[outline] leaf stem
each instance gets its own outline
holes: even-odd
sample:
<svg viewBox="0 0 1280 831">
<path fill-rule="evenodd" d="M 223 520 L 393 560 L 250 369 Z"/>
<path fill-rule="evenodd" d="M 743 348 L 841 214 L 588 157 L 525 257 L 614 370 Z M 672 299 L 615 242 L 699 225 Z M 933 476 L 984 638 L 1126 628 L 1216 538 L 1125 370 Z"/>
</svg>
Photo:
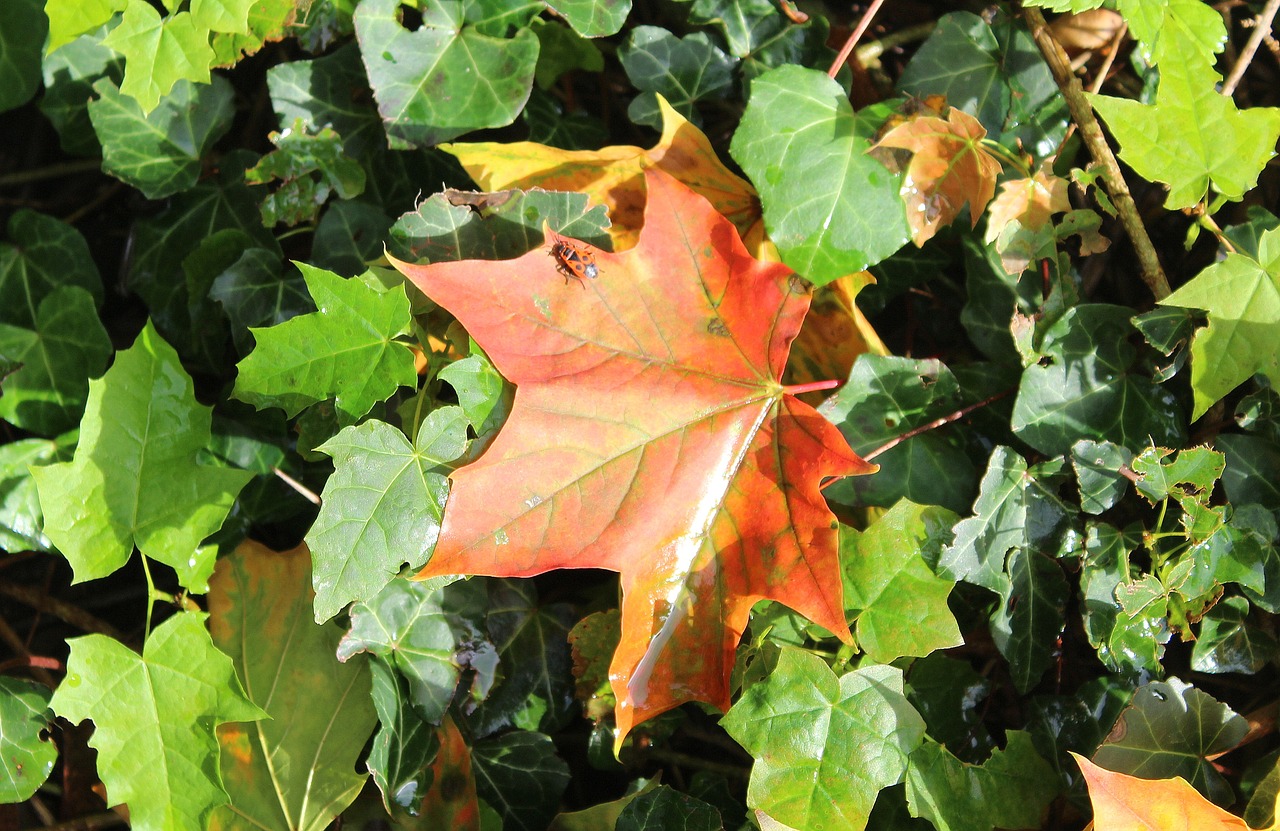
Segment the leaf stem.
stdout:
<svg viewBox="0 0 1280 831">
<path fill-rule="evenodd" d="M 833 80 L 849 57 L 861 37 L 865 32 L 884 0 L 873 0 L 863 15 L 854 31 L 846 41 L 827 73 Z"/>
<path fill-rule="evenodd" d="M 1015 388 L 1009 388 L 986 398 L 982 400 L 897 436 L 889 441 L 866 454 L 860 454 L 865 461 L 869 461 L 907 440 L 915 436 L 955 421 L 978 409 L 989 405 L 1013 392 Z"/>
<path fill-rule="evenodd" d="M 1026 162 L 1014 152 L 1000 143 L 984 136 L 980 142 L 981 146 L 993 155 L 999 157 L 999 160 L 1017 169 L 1021 174 L 1023 178 L 1031 178 L 1032 172 Z"/>
<path fill-rule="evenodd" d="M 1064 52 L 1049 30 L 1041 11 L 1037 7 L 1023 6 L 1023 12 L 1033 37 L 1066 101 L 1073 120 L 1079 127 L 1081 135 L 1093 159 L 1103 167 L 1102 177 L 1139 259 L 1141 278 L 1158 301 L 1168 296 L 1171 290 L 1158 257 L 1115 158 L 1079 82 L 1074 73 Z"/>
<path fill-rule="evenodd" d="M 856 49 L 855 53 L 859 62 L 865 66 L 874 63 L 883 54 L 893 48 L 927 38 L 937 26 L 936 21 L 927 21 L 886 35 L 879 40 L 871 41 Z"/>
<path fill-rule="evenodd" d="M 116 628 L 79 607 L 48 595 L 30 586 L 11 582 L 6 580 L 0 580 L 0 594 L 23 603 L 40 612 L 50 614 L 65 622 L 85 632 L 103 634 L 114 639 L 124 641 L 124 636 Z"/>
<path fill-rule="evenodd" d="M 842 384 L 837 380 L 825 380 L 802 384 L 786 386 L 783 387 L 783 391 L 787 394 L 795 396 L 810 392 L 832 389 Z"/>
<path fill-rule="evenodd" d="M 313 491 L 308 488 L 300 482 L 287 474 L 278 467 L 272 466 L 272 472 L 286 484 L 314 505 L 321 505 L 321 498 Z"/>
<path fill-rule="evenodd" d="M 1229 74 L 1222 87 L 1221 94 L 1227 97 L 1231 97 L 1261 44 L 1271 29 L 1273 20 L 1280 9 L 1280 0 L 1268 0 L 1267 4 L 1253 22 L 1254 30 Z"/>
<path fill-rule="evenodd" d="M 42 180 L 92 171 L 97 171 L 101 169 L 102 159 L 85 159 L 58 163 L 35 169 L 15 172 L 0 176 L 0 187 L 7 187 L 25 184 Z"/>
</svg>

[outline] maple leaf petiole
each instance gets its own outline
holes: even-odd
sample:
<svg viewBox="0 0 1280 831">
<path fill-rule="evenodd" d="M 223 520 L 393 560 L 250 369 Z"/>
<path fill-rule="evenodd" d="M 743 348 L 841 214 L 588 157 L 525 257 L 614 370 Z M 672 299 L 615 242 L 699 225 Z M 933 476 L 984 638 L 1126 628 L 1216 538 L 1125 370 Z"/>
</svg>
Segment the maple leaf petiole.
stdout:
<svg viewBox="0 0 1280 831">
<path fill-rule="evenodd" d="M 783 386 L 783 390 L 786 394 L 797 396 L 809 392 L 833 389 L 842 383 L 837 380 L 826 380 L 787 386 Z"/>
</svg>

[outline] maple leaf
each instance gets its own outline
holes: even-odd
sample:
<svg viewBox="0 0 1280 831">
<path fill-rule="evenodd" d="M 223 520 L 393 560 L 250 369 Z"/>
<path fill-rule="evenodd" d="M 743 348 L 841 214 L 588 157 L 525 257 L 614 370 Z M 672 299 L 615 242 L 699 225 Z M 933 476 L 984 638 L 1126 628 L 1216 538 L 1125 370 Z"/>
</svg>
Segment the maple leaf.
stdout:
<svg viewBox="0 0 1280 831">
<path fill-rule="evenodd" d="M 1247 831 L 1248 827 L 1243 820 L 1228 813 L 1207 800 L 1182 778 L 1148 780 L 1108 770 L 1073 752 L 1072 756 L 1077 762 L 1086 781 L 1095 816 L 1094 820 L 1096 831 L 1143 831 L 1148 828 L 1164 831 Z"/>
<path fill-rule="evenodd" d="M 652 167 L 645 171 L 649 199 L 638 245 L 624 253 L 595 252 L 600 277 L 582 284 L 566 281 L 544 249 L 508 261 L 396 264 L 424 293 L 453 313 L 516 389 L 511 415 L 481 459 L 456 471 L 434 555 L 418 578 L 456 573 L 523 577 L 559 568 L 604 568 L 622 573 L 622 635 L 610 667 L 620 741 L 635 723 L 694 699 L 727 708 L 734 651 L 756 600 L 776 599 L 847 639 L 837 552 L 837 525 L 818 488 L 824 477 L 872 472 L 875 468 L 854 454 L 836 428 L 777 381 L 809 303 L 809 290 L 786 266 L 752 260 L 730 223 L 699 195 Z"/>
<path fill-rule="evenodd" d="M 896 126 L 882 137 L 875 146 L 900 148 L 913 152 L 901 189 L 914 244 L 921 246 L 940 229 L 955 220 L 967 201 L 974 226 L 993 195 L 996 178 L 1001 169 L 1000 163 L 980 145 L 986 131 L 975 117 L 953 107 L 945 119 L 932 116 L 917 117 Z"/>
<path fill-rule="evenodd" d="M 987 228 L 984 237 L 985 242 L 990 243 L 996 240 L 1003 229 L 1016 219 L 1023 227 L 1034 231 L 1043 228 L 1054 214 L 1071 210 L 1068 194 L 1068 181 L 1052 174 L 1051 163 L 1047 162 L 1032 177 L 1010 180 L 1001 184 L 1000 192 L 989 205 Z"/>
</svg>

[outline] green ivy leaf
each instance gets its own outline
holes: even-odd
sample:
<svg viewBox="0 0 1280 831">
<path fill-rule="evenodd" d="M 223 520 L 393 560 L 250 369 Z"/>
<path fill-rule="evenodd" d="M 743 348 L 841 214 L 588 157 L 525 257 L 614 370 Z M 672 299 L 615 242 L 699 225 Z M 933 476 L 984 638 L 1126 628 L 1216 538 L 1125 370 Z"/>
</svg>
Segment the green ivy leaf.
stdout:
<svg viewBox="0 0 1280 831">
<path fill-rule="evenodd" d="M 276 251 L 258 247 L 249 247 L 231 264 L 219 273 L 206 294 L 221 305 L 232 325 L 232 335 L 241 354 L 248 354 L 253 348 L 252 328 L 277 326 L 294 317 L 316 311 L 300 273 L 291 267 L 286 274 L 282 274 L 282 260 Z M 239 234 L 235 230 L 220 233 Z"/>
<path fill-rule="evenodd" d="M 24 365 L 0 382 L 0 416 L 15 426 L 33 433 L 50 436 L 72 429 L 79 423 L 88 391 L 89 378 L 103 372 L 112 353 L 111 341 L 98 316 L 93 296 L 78 286 L 58 287 L 41 301 L 37 313 L 36 328 L 31 330 L 0 323 L 0 355 Z"/>
<path fill-rule="evenodd" d="M 528 28 L 520 28 L 514 38 L 508 39 L 481 33 L 460 1 L 450 0 L 427 4 L 421 26 L 411 33 L 400 24 L 397 0 L 366 0 L 358 6 L 354 17 L 356 33 L 377 103 L 391 146 L 396 149 L 435 145 L 480 128 L 505 126 L 513 121 L 529 97 L 539 48 L 537 37 Z"/>
<path fill-rule="evenodd" d="M 1225 598 L 1205 613 L 1192 652 L 1191 667 L 1195 672 L 1257 674 L 1280 653 L 1280 645 L 1271 631 L 1249 622 L 1250 604 L 1246 598 L 1233 596 Z"/>
<path fill-rule="evenodd" d="M 344 279 L 322 269 L 298 263 L 318 311 L 297 317 L 271 328 L 252 330 L 258 345 L 251 354 L 237 364 L 238 375 L 232 396 L 261 408 L 276 406 L 292 417 L 309 405 L 335 396 L 339 413 L 351 423 L 403 386 L 415 386 L 417 379 L 412 352 L 394 339 L 410 330 L 409 302 L 401 287 L 381 292 L 360 279 Z"/>
<path fill-rule="evenodd" d="M 1156 576 L 1148 574 L 1115 586 L 1114 595 L 1120 607 L 1107 642 L 1107 650 L 1116 666 L 1155 673 L 1160 671 L 1160 663 L 1171 634 L 1168 622 L 1169 606 L 1168 590 Z"/>
<path fill-rule="evenodd" d="M 977 672 L 969 663 L 935 652 L 912 663 L 907 675 L 907 698 L 924 719 L 929 737 L 943 745 L 964 760 L 985 758 L 994 747 L 994 741 L 983 723 L 981 703 L 987 699 L 993 687 L 992 681 Z"/>
<path fill-rule="evenodd" d="M 95 95 L 93 84 L 102 79 L 108 79 L 118 86 L 123 77 L 123 62 L 117 53 L 102 44 L 107 30 L 101 28 L 77 38 L 62 48 L 47 55 L 43 63 L 44 92 L 38 103 L 39 109 L 57 130 L 62 149 L 72 155 L 88 157 L 101 156 L 101 147 L 93 128 L 86 105 Z"/>
<path fill-rule="evenodd" d="M 367 98 L 368 86 L 358 47 L 353 42 L 322 58 L 306 61 L 295 61 L 272 66 L 267 73 L 267 82 L 272 104 L 282 129 L 302 118 L 307 129 L 315 131 L 330 125 L 342 137 L 344 153 L 362 158 L 387 142 L 376 108 Z"/>
<path fill-rule="evenodd" d="M 132 826 L 140 831 L 203 831 L 210 812 L 229 801 L 217 774 L 219 750 L 214 731 L 220 723 L 257 720 L 267 715 L 245 697 L 231 660 L 214 646 L 204 626 L 204 613 L 178 613 L 154 630 L 148 638 L 141 656 L 107 636 L 95 634 L 71 639 L 66 678 L 49 704 L 56 713 L 75 724 L 90 718 L 96 727 L 88 743 L 99 751 L 97 768 L 113 804 L 128 804 Z"/>
<path fill-rule="evenodd" d="M 1132 451 L 1112 443 L 1083 439 L 1072 445 L 1070 454 L 1081 496 L 1081 508 L 1085 513 L 1098 515 L 1115 506 L 1128 490 L 1128 480 L 1119 472 L 1132 462 L 1134 455 Z"/>
<path fill-rule="evenodd" d="M 393 803 L 413 815 L 432 781 L 431 765 L 436 759 L 440 744 L 435 728 L 413 708 L 406 679 L 392 668 L 391 662 L 373 655 L 369 663 L 373 676 L 372 697 L 380 725 L 369 752 L 366 765 L 383 798 L 384 805 L 390 813 Z"/>
<path fill-rule="evenodd" d="M 156 108 L 145 114 L 135 99 L 121 94 L 112 80 L 103 78 L 93 86 L 99 99 L 89 102 L 88 109 L 95 132 L 102 145 L 104 171 L 140 190 L 149 199 L 160 199 L 188 189 L 195 185 L 202 169 L 201 159 L 217 140 L 230 128 L 234 112 L 233 104 L 234 92 L 230 83 L 221 77 L 214 77 L 211 85 L 195 84 L 185 80 L 178 81 Z"/>
<path fill-rule="evenodd" d="M 21 803 L 31 798 L 52 772 L 58 753 L 57 745 L 41 734 L 50 730 L 49 706 L 50 690 L 38 684 L 15 678 L 0 676 L 0 803 Z"/>
<path fill-rule="evenodd" d="M 344 660 L 364 651 L 385 661 L 407 680 L 409 698 L 420 717 L 438 726 L 455 694 L 463 669 L 475 669 L 475 684 L 484 692 L 492 682 L 497 655 L 483 628 L 486 594 L 485 579 L 473 579 L 455 583 L 455 578 L 435 578 L 422 582 L 399 579 L 389 582 L 376 597 L 357 603 L 351 610 L 351 628 L 338 647 L 338 658 Z"/>
<path fill-rule="evenodd" d="M 116 12 L 123 11 L 130 0 L 45 0 L 45 13 L 48 18 L 49 33 L 46 55 L 51 54 L 84 33 L 89 32 L 108 22 Z"/>
<path fill-rule="evenodd" d="M 1195 330 L 1192 342 L 1192 386 L 1194 394 L 1193 420 L 1199 418 L 1216 402 L 1255 373 L 1263 373 L 1274 384 L 1280 385 L 1280 340 L 1275 335 L 1280 329 L 1280 229 L 1264 232 L 1259 243 L 1259 254 L 1256 259 L 1239 253 L 1231 253 L 1222 261 L 1208 266 L 1194 278 L 1160 302 L 1165 305 L 1202 309 L 1208 313 L 1209 326 Z"/>
<path fill-rule="evenodd" d="M 95 305 L 101 305 L 103 298 L 102 282 L 86 241 L 75 228 L 49 216 L 23 209 L 15 212 L 9 219 L 7 230 L 11 242 L 0 243 L 0 322 L 29 329 L 36 328 L 41 302 L 59 286 L 78 286 L 91 293 Z"/>
<path fill-rule="evenodd" d="M 1177 26 L 1161 29 L 1161 42 L 1173 58 L 1160 63 L 1160 79 L 1154 105 L 1089 93 L 1089 99 L 1120 145 L 1120 157 L 1145 179 L 1169 185 L 1165 206 L 1171 210 L 1190 208 L 1205 198 L 1209 187 L 1235 201 L 1255 186 L 1259 172 L 1273 155 L 1280 132 L 1280 108 L 1256 108 L 1240 112 L 1230 98 L 1219 94 L 1215 87 L 1221 78 L 1190 35 Z"/>
<path fill-rule="evenodd" d="M 52 544 L 43 531 L 43 520 L 35 480 L 29 469 L 69 459 L 75 444 L 76 433 L 69 433 L 52 440 L 40 439 L 26 439 L 0 445 L 0 550 L 11 552 L 52 550 Z"/>
<path fill-rule="evenodd" d="M 341 201 L 330 204 L 321 218 L 314 235 L 310 260 L 313 264 L 347 277 L 362 273 L 372 261 L 379 259 L 383 252 L 383 242 L 393 222 L 379 207 L 360 201 Z"/>
<path fill-rule="evenodd" d="M 561 76 L 570 71 L 602 72 L 604 65 L 603 54 L 593 42 L 571 27 L 536 17 L 531 23 L 532 29 L 539 39 L 540 46 L 537 66 L 535 70 L 535 81 L 540 90 L 550 89 Z M 624 7 L 628 13 L 631 6 L 629 0 L 615 0 L 611 4 L 601 3 L 582 4 L 581 10 L 591 12 L 606 12 L 611 8 Z M 606 34 L 614 34 L 622 24 L 620 20 L 618 26 Z"/>
<path fill-rule="evenodd" d="M 315 46 L 305 47 L 309 53 L 323 52 L 326 44 L 314 43 L 333 38 L 335 33 L 319 19 L 325 12 L 334 13 L 330 0 L 324 3 L 307 3 L 300 0 L 257 0 L 248 7 L 244 26 L 232 32 L 214 29 L 211 40 L 216 66 L 233 66 L 245 56 L 252 55 L 259 51 L 265 43 L 279 41 L 294 33 L 301 39 L 313 42 Z M 350 10 L 346 9 L 346 34 L 350 35 Z M 233 0 L 239 4 L 247 0 Z"/>
<path fill-rule="evenodd" d="M 1083 600 L 1083 621 L 1086 635 L 1101 661 L 1115 672 L 1131 666 L 1126 656 L 1115 654 L 1111 648 L 1111 638 L 1122 608 L 1116 596 L 1117 588 L 1134 578 L 1129 558 L 1142 542 L 1108 524 L 1090 522 L 1086 528 L 1084 553 L 1080 581 L 1080 589 Z"/>
<path fill-rule="evenodd" d="M 318 449 L 333 457 L 336 469 L 324 488 L 321 510 L 306 537 L 315 561 L 316 621 L 328 620 L 352 600 L 371 600 L 399 573 L 404 562 L 416 570 L 426 562 L 436 543 L 448 490 L 448 473 L 466 446 L 466 422 L 459 408 L 447 407 L 432 412 L 422 424 L 412 446 L 401 430 L 375 419 L 344 429 Z"/>
<path fill-rule="evenodd" d="M 1047 455 L 1066 454 L 1078 440 L 1108 441 L 1137 450 L 1151 443 L 1175 445 L 1185 444 L 1185 420 L 1175 395 L 1138 371 L 1136 352 L 1126 339 L 1134 333 L 1128 307 L 1088 304 L 1071 308 L 1044 332 L 1039 349 L 1040 359 L 1024 369 L 1010 423 L 1017 436 Z"/>
<path fill-rule="evenodd" d="M 938 552 L 958 517 L 945 508 L 919 506 L 902 500 L 863 532 L 843 527 L 840 536 L 840 558 L 843 565 L 845 604 L 860 647 L 876 663 L 888 663 L 904 656 L 920 656 L 964 643 L 958 627 L 946 603 L 955 582 L 937 577 L 926 562 L 937 560 Z M 932 547 L 932 558 L 923 552 Z"/>
<path fill-rule="evenodd" d="M 562 794 L 569 781 L 568 767 L 556 754 L 555 746 L 547 735 L 526 731 L 514 731 L 479 742 L 472 748 L 472 760 L 478 796 L 501 814 L 503 831 L 544 831 L 556 812 Z"/>
<path fill-rule="evenodd" d="M 1008 580 L 1000 592 L 1000 602 L 991 619 L 992 638 L 996 646 L 1009 662 L 1011 676 L 1018 691 L 1024 694 L 1032 688 L 1053 663 L 1057 639 L 1063 630 L 1066 605 L 1070 590 L 1065 576 L 1057 561 L 1032 550 L 1021 548 L 1010 553 L 1006 565 Z"/>
<path fill-rule="evenodd" d="M 135 545 L 147 556 L 173 567 L 184 587 L 203 594 L 213 566 L 214 551 L 197 552 L 202 541 L 221 526 L 238 492 L 252 478 L 250 472 L 200 464 L 197 456 L 210 441 L 210 409 L 195 402 L 191 378 L 183 371 L 175 352 L 148 323 L 131 348 L 117 353 L 113 366 L 102 378 L 91 381 L 79 442 L 73 461 L 35 469 L 34 473 L 45 518 L 45 533 L 70 562 L 77 582 L 109 575 L 126 563 Z"/>
<path fill-rule="evenodd" d="M 104 39 L 104 44 L 122 54 L 126 60 L 125 76 L 120 92 L 137 100 L 144 114 L 154 109 L 161 97 L 167 95 L 177 81 L 182 79 L 208 85 L 214 54 L 208 43 L 208 29 L 200 29 L 191 13 L 180 12 L 162 20 L 159 14 L 149 3 L 131 0 L 125 8 L 122 22 Z"/>
<path fill-rule="evenodd" d="M 927 740 L 911 754 L 906 779 L 906 793 L 912 815 L 928 819 L 938 831 L 990 831 L 994 829 L 1039 829 L 1050 804 L 1057 795 L 1057 783 L 1053 769 L 1034 749 L 1030 734 L 1022 731 L 1008 731 L 1005 748 L 995 750 L 982 765 L 965 764 L 939 743 Z"/>
<path fill-rule="evenodd" d="M 734 67 L 737 61 L 716 47 L 704 32 L 696 32 L 681 38 L 662 28 L 653 26 L 636 26 L 618 53 L 618 57 L 630 81 L 641 93 L 628 106 L 628 115 L 633 122 L 661 130 L 662 118 L 656 96 L 662 95 L 676 111 L 696 124 L 700 121 L 694 105 L 700 100 L 724 97 L 732 87 Z"/>
<path fill-rule="evenodd" d="M 366 778 L 353 772 L 376 721 L 369 697 L 369 672 L 363 660 L 339 663 L 334 655 L 343 630 L 335 624 L 318 625 L 311 620 L 310 562 L 305 548 L 278 553 L 250 541 L 219 561 L 208 595 L 213 643 L 228 655 L 243 681 L 248 700 L 261 707 L 269 719 L 220 729 L 219 738 L 225 751 L 220 762 L 223 780 L 232 798 L 230 806 L 215 809 L 210 830 L 286 828 L 302 831 L 322 831 L 355 799 Z"/>
<path fill-rule="evenodd" d="M 855 116 L 840 84 L 818 71 L 789 66 L 769 71 L 752 81 L 750 101 L 731 144 L 731 153 L 760 193 L 767 230 L 786 264 L 819 286 L 874 264 L 900 249 L 910 235 L 899 190 L 903 180 L 866 153 L 876 130 L 888 112 L 882 108 L 870 108 Z"/>
<path fill-rule="evenodd" d="M 298 118 L 291 127 L 270 136 L 277 149 L 263 157 L 256 165 L 244 172 L 248 184 L 266 184 L 280 181 L 262 202 L 263 222 L 269 227 L 281 223 L 292 226 L 314 221 L 320 210 L 331 194 L 336 194 L 341 199 L 351 199 L 363 192 L 365 184 L 365 171 L 357 162 L 343 154 L 341 137 L 331 128 L 323 128 L 314 135 L 308 134 L 304 120 Z"/>
<path fill-rule="evenodd" d="M 719 811 L 707 803 L 694 797 L 665 786 L 659 786 L 644 793 L 637 795 L 623 807 L 613 827 L 617 831 L 720 831 L 724 828 Z"/>
<path fill-rule="evenodd" d="M 40 84 L 42 49 L 49 23 L 43 10 L 44 0 L 6 0 L 0 7 L 0 112 L 22 105 L 34 95 Z"/>
<path fill-rule="evenodd" d="M 564 18 L 576 33 L 586 38 L 604 37 L 618 33 L 633 7 L 631 0 L 552 0 L 547 3 L 548 7 Z M 600 71 L 601 67 L 593 69 L 589 65 L 585 67 L 590 71 Z"/>
<path fill-rule="evenodd" d="M 1219 436 L 1214 445 L 1226 455 L 1226 464 L 1221 480 L 1229 502 L 1240 507 L 1253 502 L 1272 510 L 1280 510 L 1280 446 L 1274 441 L 1255 436 L 1230 434 Z"/>
<path fill-rule="evenodd" d="M 793 828 L 842 828 L 858 831 L 864 828 L 878 792 L 901 781 L 907 769 L 908 756 L 922 742 L 925 723 L 903 695 L 902 671 L 885 665 L 867 666 L 839 677 L 817 656 L 792 647 L 784 647 L 775 667 L 764 680 L 746 687 L 742 696 L 722 720 L 722 726 L 755 757 L 748 793 L 748 805 Z"/>
<path fill-rule="evenodd" d="M 1146 778 L 1163 779 L 1181 776 L 1209 799 L 1220 805 L 1230 805 L 1235 799 L 1232 788 L 1208 759 L 1236 746 L 1249 730 L 1247 721 L 1211 696 L 1175 678 L 1147 683 L 1135 692 L 1130 706 L 1122 713 L 1119 725 L 1112 732 L 1112 739 L 1102 744 L 1092 758 L 1094 762 L 1108 769 Z"/>
</svg>

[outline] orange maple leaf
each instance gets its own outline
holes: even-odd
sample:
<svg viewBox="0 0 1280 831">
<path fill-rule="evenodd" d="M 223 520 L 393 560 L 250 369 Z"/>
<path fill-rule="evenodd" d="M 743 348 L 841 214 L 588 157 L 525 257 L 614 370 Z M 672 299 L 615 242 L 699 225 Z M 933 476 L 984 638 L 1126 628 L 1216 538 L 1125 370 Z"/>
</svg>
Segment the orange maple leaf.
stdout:
<svg viewBox="0 0 1280 831">
<path fill-rule="evenodd" d="M 1242 819 L 1228 813 L 1207 800 L 1193 787 L 1182 778 L 1148 780 L 1108 770 L 1098 766 L 1078 754 L 1072 753 L 1085 778 L 1094 810 L 1094 828 L 1098 831 L 1248 831 L 1248 827 Z"/>
<path fill-rule="evenodd" d="M 919 247 L 941 228 L 955 220 L 967 201 L 974 226 L 993 195 L 996 179 L 1001 169 L 999 162 L 980 143 L 986 132 L 977 119 L 958 109 L 951 108 L 945 120 L 934 116 L 918 116 L 896 126 L 882 137 L 875 146 L 905 149 L 913 152 L 901 190 L 914 243 Z"/>
<path fill-rule="evenodd" d="M 988 223 L 984 239 L 989 243 L 995 241 L 1006 226 L 1016 219 L 1025 229 L 1038 230 L 1048 223 L 1052 215 L 1070 210 L 1068 182 L 1051 173 L 1051 162 L 1047 162 L 1033 177 L 1012 180 L 1002 183 L 999 195 L 991 202 L 988 213 Z"/>
<path fill-rule="evenodd" d="M 818 489 L 824 478 L 874 471 L 850 449 L 837 429 L 779 382 L 789 348 L 809 305 L 809 289 L 786 266 L 751 259 L 733 227 L 707 201 L 663 172 L 645 170 L 648 195 L 644 226 L 635 248 L 621 253 L 594 252 L 599 278 L 568 282 L 544 249 L 511 260 L 394 264 L 427 295 L 454 314 L 516 389 L 511 415 L 482 458 L 452 474 L 453 484 L 434 555 L 419 577 L 458 573 L 524 577 L 559 568 L 605 568 L 622 574 L 622 637 L 609 668 L 620 740 L 637 723 L 693 699 L 727 709 L 734 654 L 754 602 L 771 598 L 787 605 L 847 640 L 834 518 Z"/>
</svg>

